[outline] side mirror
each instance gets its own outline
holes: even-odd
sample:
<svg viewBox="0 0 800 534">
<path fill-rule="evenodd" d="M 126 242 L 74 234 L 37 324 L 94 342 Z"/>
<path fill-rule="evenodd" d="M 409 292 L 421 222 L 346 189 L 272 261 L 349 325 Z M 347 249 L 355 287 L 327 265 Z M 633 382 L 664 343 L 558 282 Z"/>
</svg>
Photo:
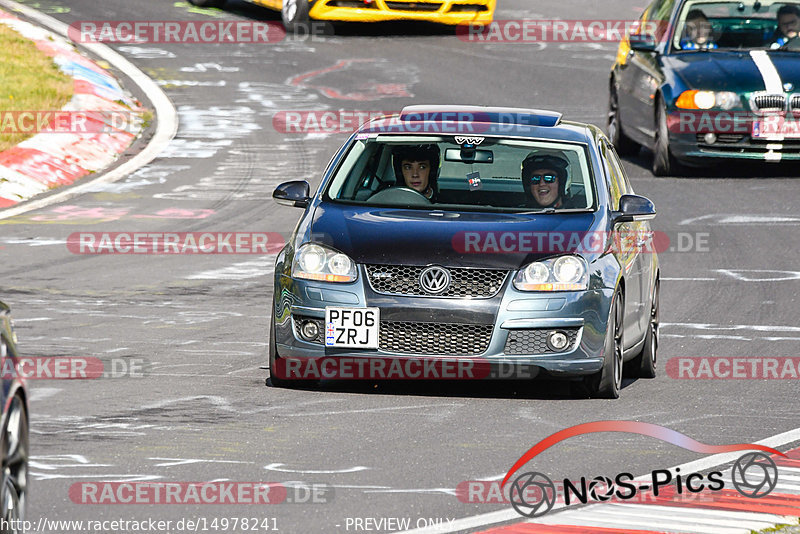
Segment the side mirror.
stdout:
<svg viewBox="0 0 800 534">
<path fill-rule="evenodd" d="M 294 181 L 285 182 L 276 187 L 273 193 L 273 198 L 278 204 L 296 207 L 306 208 L 310 202 L 310 187 L 307 181 L 298 180 Z"/>
<path fill-rule="evenodd" d="M 631 50 L 642 52 L 654 52 L 656 48 L 656 41 L 654 36 L 649 33 L 643 33 L 639 34 L 631 34 L 628 38 Z"/>
<path fill-rule="evenodd" d="M 637 195 L 624 195 L 620 198 L 619 205 L 619 211 L 613 212 L 612 217 L 614 224 L 619 223 L 635 221 L 644 221 L 653 219 L 657 213 L 654 205 L 650 200 L 645 197 Z"/>
</svg>

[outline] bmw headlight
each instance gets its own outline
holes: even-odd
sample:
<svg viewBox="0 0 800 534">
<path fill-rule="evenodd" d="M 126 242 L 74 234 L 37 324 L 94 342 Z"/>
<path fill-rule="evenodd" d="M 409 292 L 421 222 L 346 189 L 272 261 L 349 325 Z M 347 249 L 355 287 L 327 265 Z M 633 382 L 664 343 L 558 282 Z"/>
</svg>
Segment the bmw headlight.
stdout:
<svg viewBox="0 0 800 534">
<path fill-rule="evenodd" d="M 522 291 L 565 291 L 586 290 L 588 286 L 588 270 L 584 259 L 578 256 L 568 255 L 536 262 L 527 265 L 518 272 L 513 281 L 514 287 Z"/>
<path fill-rule="evenodd" d="M 709 109 L 716 108 L 724 110 L 729 110 L 734 108 L 741 102 L 736 92 L 721 91 L 687 90 L 680 94 L 676 102 L 676 107 L 683 109 Z"/>
<path fill-rule="evenodd" d="M 329 282 L 351 282 L 357 280 L 357 271 L 355 263 L 346 255 L 327 247 L 311 243 L 307 243 L 299 247 L 293 261 L 291 275 L 296 278 Z"/>
</svg>

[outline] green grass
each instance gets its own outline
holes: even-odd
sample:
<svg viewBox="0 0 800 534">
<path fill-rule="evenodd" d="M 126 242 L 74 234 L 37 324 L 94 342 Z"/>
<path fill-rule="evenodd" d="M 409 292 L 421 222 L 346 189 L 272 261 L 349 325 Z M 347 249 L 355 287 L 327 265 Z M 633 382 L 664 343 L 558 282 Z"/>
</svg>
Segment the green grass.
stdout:
<svg viewBox="0 0 800 534">
<path fill-rule="evenodd" d="M 46 111 L 59 110 L 71 99 L 73 92 L 73 83 L 71 78 L 59 70 L 51 58 L 37 49 L 34 43 L 24 38 L 5 24 L 0 24 L 0 111 Z M 0 129 L 0 152 L 14 146 L 35 133 L 22 133 Z"/>
</svg>

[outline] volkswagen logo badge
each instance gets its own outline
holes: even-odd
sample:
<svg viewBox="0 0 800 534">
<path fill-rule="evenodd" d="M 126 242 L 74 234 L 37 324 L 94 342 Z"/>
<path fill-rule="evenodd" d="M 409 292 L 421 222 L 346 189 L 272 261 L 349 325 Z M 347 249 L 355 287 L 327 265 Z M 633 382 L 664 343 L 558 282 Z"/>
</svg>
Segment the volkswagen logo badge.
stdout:
<svg viewBox="0 0 800 534">
<path fill-rule="evenodd" d="M 451 277 L 449 271 L 439 266 L 433 266 L 425 269 L 420 273 L 419 281 L 421 288 L 427 293 L 435 295 L 446 291 L 451 282 Z"/>
</svg>

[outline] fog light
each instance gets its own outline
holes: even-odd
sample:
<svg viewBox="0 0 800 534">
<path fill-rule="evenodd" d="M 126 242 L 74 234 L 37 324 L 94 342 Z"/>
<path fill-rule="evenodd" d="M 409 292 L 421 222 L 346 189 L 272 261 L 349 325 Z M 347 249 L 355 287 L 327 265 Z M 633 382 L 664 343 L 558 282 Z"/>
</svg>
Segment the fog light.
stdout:
<svg viewBox="0 0 800 534">
<path fill-rule="evenodd" d="M 568 342 L 568 336 L 564 332 L 558 331 L 553 331 L 548 334 L 547 341 L 548 345 L 551 349 L 556 351 L 560 351 L 564 350 L 567 346 Z"/>
<path fill-rule="evenodd" d="M 708 144 L 713 144 L 717 141 L 717 137 L 715 133 L 706 133 L 703 138 L 705 143 Z"/>
<path fill-rule="evenodd" d="M 307 341 L 314 341 L 319 333 L 319 329 L 317 325 L 314 321 L 307 320 L 302 323 L 300 334 L 302 338 Z"/>
</svg>

